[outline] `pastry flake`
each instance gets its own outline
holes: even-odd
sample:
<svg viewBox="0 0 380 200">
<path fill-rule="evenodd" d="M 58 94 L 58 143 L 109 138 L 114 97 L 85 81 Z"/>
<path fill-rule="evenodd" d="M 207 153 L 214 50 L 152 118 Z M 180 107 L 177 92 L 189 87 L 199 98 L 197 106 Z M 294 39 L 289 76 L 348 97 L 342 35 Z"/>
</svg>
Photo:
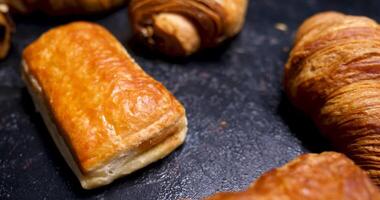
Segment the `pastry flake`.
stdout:
<svg viewBox="0 0 380 200">
<path fill-rule="evenodd" d="M 184 141 L 187 129 L 187 122 L 184 108 L 180 103 L 165 87 L 142 70 L 139 66 L 129 55 L 124 48 L 109 32 L 99 25 L 85 22 L 76 22 L 58 27 L 47 32 L 25 49 L 23 53 L 23 77 L 38 109 L 42 115 L 52 137 L 72 169 L 80 180 L 83 187 L 88 189 L 107 184 L 119 177 L 130 173 L 166 156 Z"/>
</svg>

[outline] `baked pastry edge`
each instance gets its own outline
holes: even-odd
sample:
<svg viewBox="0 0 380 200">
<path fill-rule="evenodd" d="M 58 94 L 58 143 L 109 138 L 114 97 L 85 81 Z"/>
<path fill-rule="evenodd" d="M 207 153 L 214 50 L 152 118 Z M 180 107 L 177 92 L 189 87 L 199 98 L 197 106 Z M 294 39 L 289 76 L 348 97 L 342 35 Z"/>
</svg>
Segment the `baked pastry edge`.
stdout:
<svg viewBox="0 0 380 200">
<path fill-rule="evenodd" d="M 175 132 L 171 134 L 160 143 L 151 148 L 132 157 L 126 156 L 117 156 L 101 167 L 88 173 L 83 173 L 78 164 L 76 159 L 73 155 L 64 137 L 60 134 L 57 126 L 47 105 L 41 87 L 35 77 L 28 72 L 28 66 L 24 60 L 22 63 L 22 77 L 37 109 L 40 113 L 54 142 L 62 155 L 79 180 L 84 189 L 91 189 L 106 185 L 112 182 L 116 179 L 125 175 L 129 174 L 163 158 L 169 154 L 182 144 L 185 140 L 187 131 L 187 119 L 185 115 L 178 120 L 175 124 L 176 128 L 174 128 Z M 110 173 L 110 165 L 115 165 L 120 166 Z M 122 152 L 122 154 L 126 154 L 128 152 Z"/>
</svg>

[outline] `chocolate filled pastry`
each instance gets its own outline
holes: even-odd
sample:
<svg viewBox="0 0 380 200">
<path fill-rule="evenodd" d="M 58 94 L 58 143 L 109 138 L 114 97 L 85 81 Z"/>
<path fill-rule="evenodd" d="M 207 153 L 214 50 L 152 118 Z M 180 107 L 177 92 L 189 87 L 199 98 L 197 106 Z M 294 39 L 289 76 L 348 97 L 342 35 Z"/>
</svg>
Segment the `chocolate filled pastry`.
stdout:
<svg viewBox="0 0 380 200">
<path fill-rule="evenodd" d="M 101 12 L 105 12 L 116 7 L 120 6 L 128 0 L 0 0 L 0 2 L 8 4 L 13 10 L 19 13 L 23 14 L 27 14 L 32 12 L 37 11 L 43 12 L 52 15 L 58 15 L 81 14 L 96 13 Z"/>
<path fill-rule="evenodd" d="M 156 0 L 131 0 L 129 7 L 129 13 L 132 26 L 135 33 L 145 44 L 162 53 L 171 56 L 187 56 L 194 53 L 201 48 L 205 48 L 214 47 L 222 42 L 226 39 L 236 35 L 241 29 L 243 25 L 248 2 L 248 0 Z"/>
<path fill-rule="evenodd" d="M 187 121 L 184 108 L 180 103 L 164 86 L 144 72 L 139 66 L 128 54 L 124 48 L 109 32 L 99 25 L 85 22 L 75 22 L 49 30 L 24 50 L 22 76 L 33 99 L 37 109 L 41 114 L 48 129 L 57 146 L 71 168 L 79 179 L 83 188 L 89 189 L 108 184 L 117 178 L 133 172 L 166 156 L 184 142 L 187 129 Z"/>
<path fill-rule="evenodd" d="M 303 155 L 290 162 L 282 167 L 267 172 L 257 180 L 249 186 L 247 190 L 240 192 L 219 193 L 207 198 L 207 200 L 380 200 L 380 193 L 377 187 L 371 181 L 367 174 L 352 162 L 352 161 L 342 154 L 331 152 L 326 152 L 321 154 L 309 154 Z"/>
<path fill-rule="evenodd" d="M 14 29 L 14 25 L 9 15 L 9 9 L 7 5 L 5 4 L 1 4 L 0 2 L 0 59 L 4 59 L 8 54 L 11 44 L 11 36 Z"/>
<path fill-rule="evenodd" d="M 377 22 L 366 17 L 346 15 L 334 12 L 326 12 L 314 16 L 305 21 L 299 29 L 294 46 L 285 69 L 285 78 L 284 83 L 287 94 L 294 105 L 311 117 L 324 135 L 329 139 L 336 148 L 350 157 L 360 166 L 367 171 L 376 184 L 380 186 L 380 80 L 380 27 Z"/>
</svg>

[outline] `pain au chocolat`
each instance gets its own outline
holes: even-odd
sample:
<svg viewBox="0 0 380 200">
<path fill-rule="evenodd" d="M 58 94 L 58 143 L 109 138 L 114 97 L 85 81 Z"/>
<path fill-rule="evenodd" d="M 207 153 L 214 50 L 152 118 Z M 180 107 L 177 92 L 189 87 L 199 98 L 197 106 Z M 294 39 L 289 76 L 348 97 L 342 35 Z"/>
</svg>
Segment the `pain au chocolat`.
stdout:
<svg viewBox="0 0 380 200">
<path fill-rule="evenodd" d="M 108 184 L 117 178 L 135 171 L 166 156 L 184 142 L 187 129 L 187 121 L 184 108 L 181 104 L 165 87 L 142 70 L 139 66 L 129 55 L 123 46 L 104 28 L 95 24 L 84 22 L 75 22 L 49 30 L 24 50 L 22 74 L 24 80 L 38 110 L 41 114 L 55 143 L 71 168 L 79 179 L 83 188 L 89 189 Z"/>
</svg>

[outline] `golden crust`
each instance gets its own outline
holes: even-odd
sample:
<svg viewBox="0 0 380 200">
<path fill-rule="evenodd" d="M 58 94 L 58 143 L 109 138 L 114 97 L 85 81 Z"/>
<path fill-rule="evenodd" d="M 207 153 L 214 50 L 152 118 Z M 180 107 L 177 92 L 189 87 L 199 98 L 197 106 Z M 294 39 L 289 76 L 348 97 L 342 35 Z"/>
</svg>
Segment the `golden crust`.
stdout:
<svg viewBox="0 0 380 200">
<path fill-rule="evenodd" d="M 132 160 L 174 135 L 186 132 L 186 121 L 184 108 L 170 93 L 164 86 L 145 73 L 134 61 L 120 44 L 108 31 L 97 25 L 84 22 L 76 22 L 50 30 L 25 49 L 23 55 L 26 68 L 24 67 L 25 78 L 28 85 L 35 89 L 40 88 L 44 101 L 59 132 L 63 136 L 84 176 L 97 176 L 94 172 L 122 158 L 127 161 Z M 177 146 L 182 143 L 183 139 L 177 141 Z M 156 155 L 155 160 L 162 157 Z M 37 86 L 30 83 L 37 82 Z M 163 155 L 168 153 L 163 151 Z M 145 161 L 149 163 L 153 161 Z"/>
<path fill-rule="evenodd" d="M 378 80 L 380 76 L 380 26 L 375 21 L 365 17 L 349 16 L 334 12 L 329 12 L 316 15 L 305 21 L 298 31 L 295 44 L 285 69 L 285 86 L 287 94 L 296 106 L 312 117 L 325 136 L 330 139 L 335 146 L 349 156 L 364 169 L 368 171 L 371 177 L 376 183 L 380 185 L 380 136 L 378 135 L 380 128 L 379 116 L 380 112 L 379 106 L 380 84 Z"/>
<path fill-rule="evenodd" d="M 237 34 L 242 28 L 248 4 L 248 0 L 164 0 L 160 1 L 152 0 L 132 0 L 129 6 L 129 13 L 132 27 L 136 35 L 149 46 L 161 52 L 170 56 L 186 56 L 195 52 L 200 48 L 215 47 L 223 41 Z"/>
<path fill-rule="evenodd" d="M 324 200 L 328 199 L 339 200 L 375 200 L 380 199 L 380 193 L 375 185 L 371 181 L 365 173 L 349 159 L 342 154 L 331 152 L 327 152 L 320 154 L 307 154 L 299 157 L 280 168 L 269 171 L 262 176 L 250 186 L 247 190 L 242 192 L 220 193 L 206 199 L 209 200 L 227 200 L 231 199 L 238 200 L 294 200 Z"/>
</svg>

